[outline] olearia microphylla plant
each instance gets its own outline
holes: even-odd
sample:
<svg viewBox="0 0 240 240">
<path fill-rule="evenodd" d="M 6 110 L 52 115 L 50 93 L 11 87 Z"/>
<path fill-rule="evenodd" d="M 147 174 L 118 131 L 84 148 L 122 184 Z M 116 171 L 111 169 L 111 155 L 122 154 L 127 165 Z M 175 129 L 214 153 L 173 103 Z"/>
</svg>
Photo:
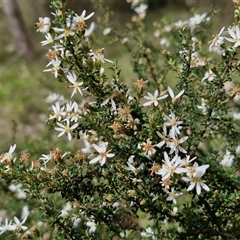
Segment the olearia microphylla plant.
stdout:
<svg viewBox="0 0 240 240">
<path fill-rule="evenodd" d="M 154 30 L 148 28 L 147 19 L 147 2 L 127 0 L 135 12 L 131 22 L 126 25 L 126 32 L 119 32 L 112 22 L 108 27 L 106 19 L 112 14 L 101 5 L 101 1 L 93 1 L 99 11 L 94 14 L 99 15 L 97 27 L 103 30 L 103 36 L 111 42 L 121 43 L 132 55 L 132 67 L 136 77 L 132 86 L 128 86 L 122 79 L 117 63 L 105 58 L 105 46 L 91 47 L 91 35 L 96 26 L 88 28 L 94 13 L 90 13 L 85 10 L 78 14 L 71 10 L 66 10 L 66 1 L 53 0 L 51 4 L 53 18 L 40 18 L 36 28 L 46 39 L 40 43 L 49 47 L 47 54 L 48 62 L 44 72 L 48 71 L 68 88 L 70 97 L 66 98 L 55 92 L 45 100 L 53 105 L 46 124 L 59 137 L 73 142 L 76 151 L 69 150 L 68 145 L 63 149 L 56 147 L 45 152 L 36 160 L 26 153 L 22 153 L 19 157 L 15 157 L 16 144 L 12 145 L 8 152 L 2 154 L 0 160 L 0 174 L 9 184 L 9 189 L 17 198 L 34 201 L 38 209 L 42 214 L 40 219 L 32 219 L 33 209 L 28 210 L 20 220 L 16 217 L 2 219 L 0 228 L 2 236 L 13 234 L 19 239 L 33 239 L 43 235 L 43 231 L 48 232 L 51 239 L 240 239 L 240 183 L 239 179 L 240 131 L 240 85 L 239 81 L 240 61 L 238 57 L 240 42 L 240 1 L 234 1 L 235 10 L 233 26 L 221 27 L 219 34 L 209 34 L 212 18 L 215 12 L 196 14 L 188 19 L 172 23 L 166 18 L 153 23 Z M 105 68 L 110 68 L 112 74 L 110 78 L 105 74 Z"/>
</svg>

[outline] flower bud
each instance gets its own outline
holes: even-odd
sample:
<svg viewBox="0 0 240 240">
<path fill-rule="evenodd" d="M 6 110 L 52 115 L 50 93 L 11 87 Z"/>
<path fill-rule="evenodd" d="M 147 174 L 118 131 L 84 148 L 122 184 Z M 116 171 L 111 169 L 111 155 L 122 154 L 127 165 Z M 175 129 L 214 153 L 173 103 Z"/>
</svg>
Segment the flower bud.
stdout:
<svg viewBox="0 0 240 240">
<path fill-rule="evenodd" d="M 140 205 L 145 205 L 146 203 L 146 199 L 142 199 L 140 203 Z"/>
<path fill-rule="evenodd" d="M 136 191 L 134 190 L 128 190 L 127 193 L 130 197 L 132 197 L 136 196 Z"/>
</svg>

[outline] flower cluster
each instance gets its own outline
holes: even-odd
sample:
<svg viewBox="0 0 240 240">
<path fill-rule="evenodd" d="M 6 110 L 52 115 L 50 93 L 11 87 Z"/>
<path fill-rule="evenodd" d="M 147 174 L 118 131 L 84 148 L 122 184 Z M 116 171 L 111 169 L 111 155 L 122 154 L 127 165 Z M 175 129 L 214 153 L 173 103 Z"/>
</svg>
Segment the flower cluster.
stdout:
<svg viewBox="0 0 240 240">
<path fill-rule="evenodd" d="M 72 15 L 70 12 L 65 21 L 65 27 L 52 27 L 51 20 L 47 17 L 43 18 L 39 18 L 39 22 L 35 25 L 38 27 L 37 31 L 44 33 L 46 39 L 40 43 L 43 45 L 49 45 L 53 48 L 50 49 L 46 55 L 49 61 L 47 67 L 52 66 L 44 71 L 45 72 L 51 71 L 57 79 L 58 75 L 62 76 L 65 75 L 70 83 L 70 88 L 73 88 L 72 96 L 78 92 L 82 94 L 81 88 L 83 84 L 83 82 L 77 80 L 76 72 L 73 69 L 71 72 L 69 68 L 63 68 L 64 62 L 67 61 L 74 60 L 79 53 L 72 54 L 72 51 L 77 51 L 77 50 L 70 39 L 72 38 L 76 40 L 79 38 L 84 41 L 88 42 L 88 38 L 94 29 L 92 25 L 88 30 L 85 21 L 91 18 L 95 14 L 92 13 L 85 17 L 86 11 L 84 10 L 81 15 Z M 104 48 L 94 50 L 90 48 L 86 44 L 86 49 L 83 49 L 81 61 L 80 65 L 86 66 L 88 61 L 95 63 L 101 62 L 104 63 L 105 61 L 112 62 L 112 61 L 104 58 Z M 68 47 L 65 46 L 64 40 L 69 41 Z M 57 13 L 53 13 L 54 16 L 59 17 Z M 87 89 L 86 84 L 83 86 Z"/>
<path fill-rule="evenodd" d="M 159 165 L 159 170 L 154 173 L 161 176 L 161 183 L 164 188 L 163 190 L 167 193 L 166 190 L 170 188 L 173 183 L 172 179 L 175 178 L 175 174 L 179 174 L 186 173 L 188 177 L 182 177 L 182 181 L 183 180 L 187 182 L 190 181 L 191 183 L 187 190 L 190 191 L 196 186 L 197 194 L 201 194 L 201 187 L 208 191 L 210 190 L 203 182 L 201 179 L 209 165 L 205 165 L 199 166 L 196 162 L 191 166 L 191 162 L 197 158 L 195 157 L 190 160 L 189 154 L 182 158 L 183 154 L 187 154 L 187 152 L 182 146 L 187 140 L 189 136 L 182 136 L 180 139 L 183 121 L 179 121 L 179 118 L 172 112 L 168 115 L 164 115 L 163 129 L 162 132 L 156 131 L 156 133 L 161 139 L 160 143 L 154 144 L 148 139 L 139 146 L 143 151 L 145 156 L 153 158 L 152 157 L 156 152 L 155 147 L 162 149 L 165 147 L 165 149 L 169 149 L 169 154 L 166 152 L 163 153 L 165 159 Z M 158 101 L 168 97 L 168 95 L 166 94 L 158 98 L 158 91 L 156 90 L 154 94 L 149 93 L 145 98 L 149 100 L 149 102 L 144 103 L 143 106 L 153 105 L 154 107 L 158 106 Z M 180 91 L 176 96 L 173 91 L 169 86 L 168 89 L 169 94 L 172 99 L 172 104 L 177 104 L 184 93 L 184 90 Z M 175 203 L 176 203 L 175 197 L 173 199 Z M 172 159 L 168 156 L 171 155 Z"/>
<path fill-rule="evenodd" d="M 168 24 L 167 24 L 163 26 L 157 22 L 154 22 L 155 30 L 153 36 L 160 39 L 160 41 L 159 42 L 161 46 L 166 47 L 170 47 L 171 43 L 169 35 L 171 35 L 173 31 L 177 31 L 179 29 L 189 29 L 193 35 L 200 24 L 208 23 L 210 20 L 210 16 L 206 13 L 202 13 L 204 14 L 196 14 L 193 16 L 186 20 L 180 20 L 176 22 Z"/>
</svg>

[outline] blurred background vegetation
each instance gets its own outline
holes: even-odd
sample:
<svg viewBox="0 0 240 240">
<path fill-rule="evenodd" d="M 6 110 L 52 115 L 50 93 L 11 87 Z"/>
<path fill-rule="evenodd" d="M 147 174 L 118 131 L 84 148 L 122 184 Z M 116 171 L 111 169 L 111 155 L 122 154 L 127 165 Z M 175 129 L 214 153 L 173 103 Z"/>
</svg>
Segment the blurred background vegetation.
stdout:
<svg viewBox="0 0 240 240">
<path fill-rule="evenodd" d="M 10 145 L 16 143 L 23 150 L 33 141 L 38 142 L 42 144 L 42 138 L 47 139 L 45 142 L 49 149 L 54 147 L 53 139 L 47 131 L 44 123 L 47 118 L 48 110 L 47 112 L 48 104 L 43 101 L 50 92 L 58 92 L 63 93 L 67 91 L 51 74 L 42 72 L 47 62 L 45 54 L 49 47 L 41 47 L 40 41 L 44 40 L 42 35 L 37 33 L 34 24 L 38 21 L 38 17 L 52 16 L 49 8 L 50 0 L 3 0 L 0 4 L 0 93 L 0 110 L 1 114 L 0 121 L 0 152 L 7 151 Z M 181 19 L 186 20 L 191 14 L 191 9 L 195 8 L 201 13 L 205 11 L 210 11 L 212 5 L 220 10 L 216 18 L 213 33 L 218 33 L 222 26 L 227 26 L 233 21 L 233 5 L 231 0 L 148 0 L 149 10 L 146 19 L 147 23 L 152 25 L 153 21 L 159 21 L 164 17 L 170 18 L 174 21 Z M 104 46 L 94 46 L 106 48 L 106 58 L 113 60 L 119 60 L 119 64 L 121 68 L 126 69 L 122 73 L 122 77 L 129 80 L 134 79 L 134 75 L 129 75 L 130 70 L 130 64 L 129 53 L 123 51 L 121 44 L 107 44 L 103 35 L 97 28 L 98 33 L 98 37 L 103 38 Z M 102 0 L 106 5 L 114 11 L 114 18 L 117 19 L 119 29 L 124 28 L 126 21 L 130 21 L 133 14 L 129 4 L 124 0 Z M 18 12 L 19 22 L 19 26 L 24 32 L 25 41 L 27 45 L 27 49 L 23 50 L 21 46 L 19 48 L 19 39 L 14 39 L 13 35 L 20 29 L 12 29 L 11 24 L 12 19 L 6 12 L 10 7 L 9 3 L 14 4 Z M 97 22 L 98 12 L 93 7 L 91 1 L 85 0 L 68 0 L 68 7 L 80 15 L 85 8 L 87 13 L 96 12 L 93 21 Z M 40 147 L 35 149 L 31 147 L 32 152 L 37 151 L 40 155 L 42 148 Z M 69 96 L 70 92 L 66 95 Z"/>
</svg>

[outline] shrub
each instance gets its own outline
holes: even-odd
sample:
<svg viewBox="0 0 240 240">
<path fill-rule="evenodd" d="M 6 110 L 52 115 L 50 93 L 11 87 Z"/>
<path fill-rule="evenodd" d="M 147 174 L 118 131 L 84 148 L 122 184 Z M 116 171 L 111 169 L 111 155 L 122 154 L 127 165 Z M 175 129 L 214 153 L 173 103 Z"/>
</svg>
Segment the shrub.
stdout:
<svg viewBox="0 0 240 240">
<path fill-rule="evenodd" d="M 228 28 L 223 28 L 209 43 L 208 38 L 214 10 L 208 13 L 196 14 L 187 20 L 171 23 L 166 20 L 154 23 L 154 29 L 149 29 L 145 22 L 147 5 L 140 1 L 129 1 L 135 13 L 125 32 L 119 32 L 113 23 L 106 25 L 112 14 L 102 7 L 100 0 L 95 2 L 100 14 L 106 11 L 98 23 L 107 39 L 125 47 L 132 55 L 132 69 L 136 77 L 132 85 L 123 81 L 117 63 L 105 58 L 103 47 L 95 49 L 90 46 L 93 37 L 94 23 L 88 28 L 86 23 L 94 14 L 84 11 L 79 16 L 71 10 L 67 10 L 65 1 L 53 0 L 51 4 L 54 18 L 39 18 L 36 29 L 46 37 L 40 44 L 52 47 L 47 53 L 48 63 L 45 72 L 52 72 L 55 78 L 72 91 L 70 100 L 56 93 L 47 98 L 53 105 L 47 124 L 50 130 L 56 130 L 59 137 L 65 137 L 69 141 L 75 140 L 72 147 L 50 149 L 36 160 L 26 153 L 22 153 L 19 157 L 14 157 L 16 145 L 12 145 L 8 152 L 1 155 L 0 175 L 7 187 L 16 194 L 17 199 L 26 199 L 32 207 L 31 212 L 25 210 L 21 221 L 16 217 L 0 226 L 1 235 L 12 234 L 21 239 L 29 239 L 48 234 L 45 238 L 58 239 L 240 239 L 239 199 L 240 195 L 239 188 L 239 100 L 240 88 L 238 79 L 239 71 L 239 62 L 237 55 L 240 43 L 239 15 L 240 3 L 235 0 L 235 22 Z M 106 72 L 106 66 L 110 66 L 111 78 Z"/>
</svg>

